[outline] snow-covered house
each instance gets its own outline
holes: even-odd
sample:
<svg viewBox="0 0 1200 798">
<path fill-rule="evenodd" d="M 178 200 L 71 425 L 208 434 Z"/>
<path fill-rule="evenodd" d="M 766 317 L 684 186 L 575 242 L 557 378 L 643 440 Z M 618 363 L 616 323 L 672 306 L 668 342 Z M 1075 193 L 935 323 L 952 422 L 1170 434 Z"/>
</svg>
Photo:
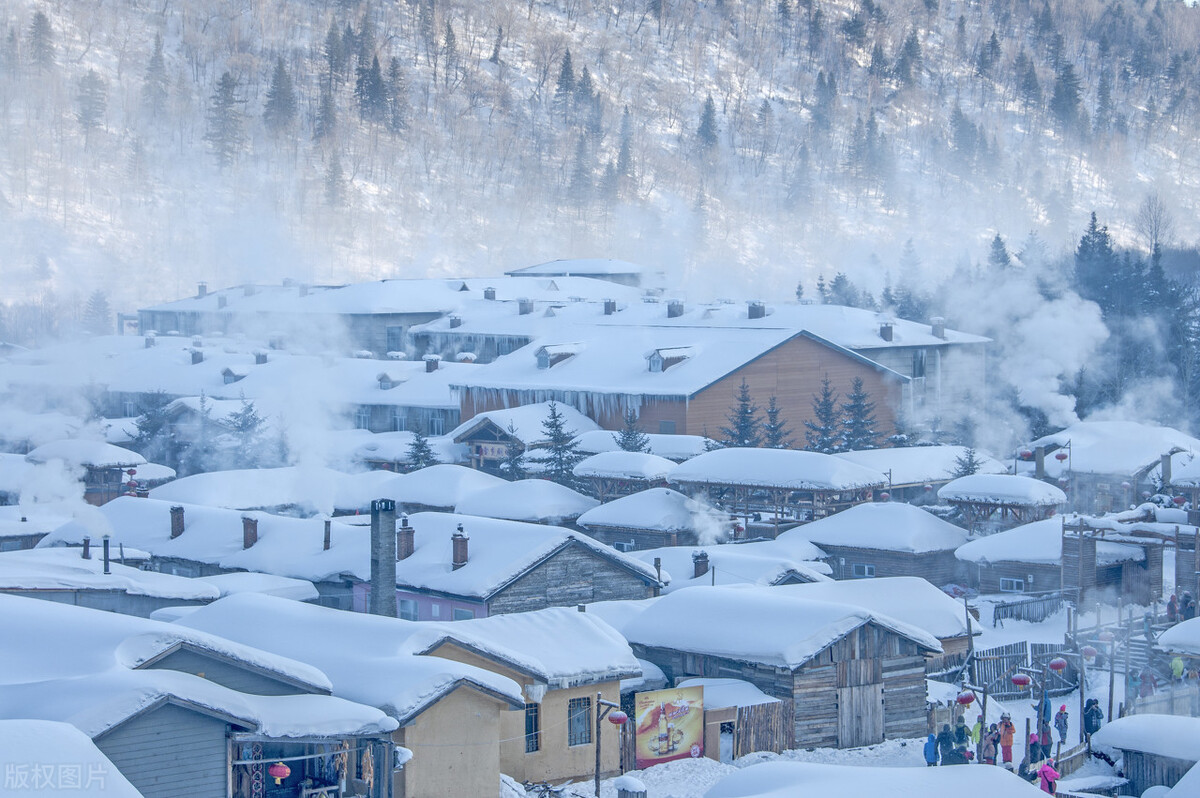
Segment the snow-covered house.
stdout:
<svg viewBox="0 0 1200 798">
<path fill-rule="evenodd" d="M 419 752 L 395 777 L 393 787 L 395 797 L 436 795 L 488 795 L 495 792 L 501 768 L 501 740 L 513 736 L 505 731 L 512 717 L 523 718 L 525 702 L 520 685 L 493 670 L 446 658 L 416 656 L 414 638 L 427 641 L 434 633 L 431 625 L 305 605 L 269 597 L 240 595 L 221 600 L 181 618 L 179 625 L 215 634 L 319 667 L 329 678 L 334 696 L 379 708 L 400 724 L 391 737 L 396 744 Z"/>
<path fill-rule="evenodd" d="M 859 606 L 801 599 L 779 588 L 697 587 L 668 594 L 653 602 L 620 628 L 638 656 L 657 664 L 670 678 L 697 677 L 737 678 L 752 683 L 768 695 L 793 702 L 794 747 L 819 746 L 851 747 L 875 743 L 887 738 L 919 737 L 926 725 L 924 656 L 942 650 L 937 638 L 927 632 Z"/>
<path fill-rule="evenodd" d="M 74 439 L 50 442 L 34 449 L 26 455 L 26 460 L 34 465 L 56 463 L 66 468 L 83 472 L 84 498 L 89 504 L 102 505 L 127 491 L 126 483 L 131 480 L 137 468 L 147 463 L 145 458 L 135 452 L 100 441 Z"/>
<path fill-rule="evenodd" d="M 356 447 L 353 453 L 353 460 L 372 469 L 402 472 L 410 470 L 413 465 L 410 460 L 411 449 L 415 439 L 415 433 L 407 430 L 373 434 Z M 466 450 L 464 446 L 454 443 L 447 435 L 428 437 L 427 441 L 439 463 L 458 463 L 466 460 Z"/>
<path fill-rule="evenodd" d="M 681 464 L 672 471 L 669 481 L 691 496 L 705 496 L 709 502 L 728 512 L 746 516 L 747 522 L 754 515 L 767 515 L 778 525 L 815 520 L 871 499 L 873 492 L 887 484 L 883 474 L 833 456 L 807 451 L 747 448 L 724 448 L 705 453 Z"/>
<path fill-rule="evenodd" d="M 1178 655 L 1185 658 L 1200 660 L 1200 618 L 1194 618 L 1182 621 L 1162 632 L 1155 641 L 1156 647 L 1169 655 Z"/>
<path fill-rule="evenodd" d="M 339 510 L 365 509 L 372 498 L 391 498 L 407 512 L 431 511 L 452 511 L 459 503 L 475 493 L 508 484 L 505 480 L 487 473 L 460 465 L 442 463 L 400 475 L 383 478 L 376 476 L 367 479 L 365 487 L 374 488 L 377 492 L 370 496 L 362 490 L 353 490 L 354 502 L 338 501 Z"/>
<path fill-rule="evenodd" d="M 937 491 L 940 501 L 958 507 L 972 532 L 980 528 L 991 530 L 1007 528 L 1049 518 L 1065 506 L 1067 502 L 1066 494 L 1058 488 L 1040 480 L 1018 475 L 977 473 L 952 480 Z"/>
<path fill-rule="evenodd" d="M 455 513 L 543 524 L 571 525 L 583 514 L 599 506 L 599 502 L 568 487 L 543 479 L 523 479 L 494 486 L 466 495 L 455 507 Z"/>
<path fill-rule="evenodd" d="M 922 504 L 927 496 L 933 498 L 933 492 L 954 478 L 960 461 L 968 457 L 968 448 L 963 446 L 942 445 L 937 446 L 896 447 L 840 452 L 836 456 L 886 475 L 888 479 L 886 489 L 893 501 L 902 501 Z M 1007 466 L 984 452 L 975 451 L 975 459 L 979 470 L 975 473 L 994 474 L 1007 473 Z"/>
<path fill-rule="evenodd" d="M 895 576 L 919 576 L 939 587 L 960 581 L 961 568 L 954 551 L 968 541 L 965 531 L 917 507 L 898 501 L 861 504 L 782 534 L 781 539 L 800 537 L 813 543 L 827 553 L 827 561 L 837 579 L 856 579 Z"/>
<path fill-rule="evenodd" d="M 700 435 L 646 433 L 650 454 L 678 463 L 704 453 L 715 447 L 715 441 Z M 588 455 L 621 451 L 616 434 L 608 430 L 594 430 L 580 434 L 576 438 L 577 450 Z"/>
<path fill-rule="evenodd" d="M 25 719 L 0 719 L 0 766 L 5 774 L 4 791 L 6 798 L 50 798 L 57 796 L 85 794 L 97 798 L 144 798 L 143 794 L 134 787 L 88 736 L 72 725 L 66 722 Z"/>
<path fill-rule="evenodd" d="M 655 455 L 641 452 L 609 451 L 592 455 L 579 462 L 573 470 L 575 476 L 589 485 L 591 494 L 601 501 L 607 501 L 655 487 L 665 487 L 668 476 L 676 464 L 668 459 Z"/>
<path fill-rule="evenodd" d="M 524 405 L 505 407 L 485 412 L 464 414 L 466 420 L 447 435 L 453 442 L 467 446 L 469 461 L 472 467 L 495 472 L 505 458 L 508 447 L 512 445 L 518 446 L 525 452 L 546 446 L 549 442 L 544 425 L 549 416 L 550 402 L 541 401 Z M 557 411 L 562 417 L 565 430 L 571 435 L 598 430 L 596 423 L 570 405 L 557 403 Z"/>
<path fill-rule="evenodd" d="M 342 783 L 374 784 L 359 792 L 378 798 L 388 795 L 383 783 L 393 758 L 392 732 L 397 722 L 376 708 L 329 695 L 331 683 L 321 671 L 306 664 L 202 632 L 145 619 L 17 597 L 0 597 L 0 628 L 5 639 L 23 641 L 20 647 L 8 647 L 0 677 L 0 706 L 5 717 L 67 722 L 81 730 L 145 798 L 167 798 L 183 794 L 200 798 L 253 798 L 255 782 L 261 786 L 272 763 L 287 760 L 288 772 L 280 780 L 295 792 L 306 778 L 316 786 L 336 786 Z"/>
<path fill-rule="evenodd" d="M 645 490 L 604 503 L 580 515 L 576 523 L 595 538 L 624 551 L 629 551 L 679 545 L 694 545 L 701 541 L 711 543 L 728 538 L 734 528 L 729 516 L 702 502 L 665 487 Z"/>
<path fill-rule="evenodd" d="M 806 560 L 794 555 L 796 551 L 768 545 L 773 542 L 746 544 L 719 544 L 696 547 L 687 545 L 673 546 L 636 551 L 633 555 L 644 562 L 664 569 L 672 575 L 671 583 L 662 591 L 666 593 L 694 586 L 729 585 L 747 584 L 763 586 L 801 584 L 822 581 L 831 581 L 829 565 L 819 560 Z M 819 556 L 821 552 L 814 547 L 812 553 Z"/>
<path fill-rule="evenodd" d="M 621 260 L 602 258 L 579 258 L 575 259 L 558 259 L 505 272 L 506 275 L 513 277 L 583 277 L 607 281 L 625 286 L 638 287 L 653 274 L 651 270 L 641 265 Z"/>
<path fill-rule="evenodd" d="M 149 497 L 157 500 L 241 510 L 261 510 L 299 515 L 310 515 L 331 510 L 331 494 L 339 491 L 344 483 L 353 479 L 350 475 L 320 466 L 222 470 L 190 475 L 150 490 Z"/>
<path fill-rule="evenodd" d="M 66 522 L 68 518 L 52 515 L 48 516 L 32 512 L 32 508 L 15 506 L 0 506 L 0 552 L 6 552 L 33 548 L 52 530 Z M 0 462 L 0 472 L 4 465 Z M 19 454 L 12 457 L 21 457 Z"/>
<path fill-rule="evenodd" d="M 1171 788 L 1200 760 L 1200 718 L 1169 715 L 1135 714 L 1116 719 L 1104 726 L 1091 737 L 1093 746 L 1119 750 L 1122 760 L 1122 771 L 1129 782 L 1125 789 L 1132 795 L 1144 795 L 1149 788 L 1159 786 Z"/>
</svg>

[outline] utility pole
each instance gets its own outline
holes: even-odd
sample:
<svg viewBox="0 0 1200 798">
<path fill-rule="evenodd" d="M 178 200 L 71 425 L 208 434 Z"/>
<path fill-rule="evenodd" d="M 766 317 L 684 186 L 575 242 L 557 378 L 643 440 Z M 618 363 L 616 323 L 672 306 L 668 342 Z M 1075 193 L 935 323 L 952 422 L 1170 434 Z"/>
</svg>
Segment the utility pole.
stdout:
<svg viewBox="0 0 1200 798">
<path fill-rule="evenodd" d="M 602 721 L 613 709 L 618 711 L 613 714 L 612 721 L 618 725 L 623 724 L 628 719 L 624 712 L 620 712 L 620 705 L 604 699 L 599 691 L 596 697 L 595 733 L 595 762 L 594 783 L 595 797 L 599 798 L 600 794 L 601 760 L 601 741 Z"/>
</svg>

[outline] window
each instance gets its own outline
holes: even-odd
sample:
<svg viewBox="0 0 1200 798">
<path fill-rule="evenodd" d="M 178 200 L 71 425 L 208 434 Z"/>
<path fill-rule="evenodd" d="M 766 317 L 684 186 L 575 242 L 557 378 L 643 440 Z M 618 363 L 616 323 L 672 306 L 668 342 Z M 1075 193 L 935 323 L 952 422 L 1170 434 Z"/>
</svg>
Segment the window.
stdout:
<svg viewBox="0 0 1200 798">
<path fill-rule="evenodd" d="M 431 617 L 436 619 L 441 617 L 441 605 L 434 603 L 436 604 L 431 605 Z"/>
<path fill-rule="evenodd" d="M 1000 592 L 1024 592 L 1024 580 L 1015 578 L 1000 578 Z"/>
<path fill-rule="evenodd" d="M 458 608 L 454 608 L 452 617 L 454 621 L 463 620 L 475 619 L 475 611 L 472 609 Z"/>
<path fill-rule="evenodd" d="M 573 746 L 589 744 L 592 742 L 591 722 L 591 698 L 575 698 L 569 700 L 567 725 L 568 729 L 568 745 Z"/>
<path fill-rule="evenodd" d="M 540 750 L 540 704 L 525 704 L 525 749 L 526 753 L 532 753 Z"/>
<path fill-rule="evenodd" d="M 357 429 L 369 429 L 369 423 L 370 415 L 368 410 L 364 408 L 357 410 L 355 417 L 355 424 Z"/>
<path fill-rule="evenodd" d="M 537 368 L 541 370 L 549 369 L 550 365 L 550 355 L 542 349 L 536 355 Z"/>
<path fill-rule="evenodd" d="M 872 564 L 856 564 L 858 563 L 852 565 L 852 576 L 855 578 L 871 578 L 875 577 L 875 566 Z"/>
<path fill-rule="evenodd" d="M 387 351 L 403 351 L 405 347 L 404 326 L 386 326 L 386 345 Z"/>
<path fill-rule="evenodd" d="M 659 434 L 676 434 L 676 421 L 663 420 L 659 422 Z"/>
<path fill-rule="evenodd" d="M 924 378 L 926 375 L 926 351 L 922 349 L 914 351 L 912 357 L 912 378 Z"/>
<path fill-rule="evenodd" d="M 410 599 L 398 599 L 398 614 L 401 619 L 412 621 L 418 621 L 418 604 L 416 600 Z"/>
<path fill-rule="evenodd" d="M 394 410 L 392 416 L 392 427 L 393 431 L 404 431 L 406 428 L 406 418 L 403 412 L 399 410 Z"/>
<path fill-rule="evenodd" d="M 649 371 L 657 373 L 663 371 L 663 358 L 659 353 L 655 352 L 648 359 L 648 363 Z"/>
<path fill-rule="evenodd" d="M 123 413 L 125 417 L 132 417 L 138 415 L 135 402 L 127 399 L 128 400 L 123 400 Z"/>
<path fill-rule="evenodd" d="M 444 419 L 439 416 L 437 417 L 430 417 L 428 421 L 428 435 L 433 436 L 439 436 L 444 434 Z"/>
</svg>

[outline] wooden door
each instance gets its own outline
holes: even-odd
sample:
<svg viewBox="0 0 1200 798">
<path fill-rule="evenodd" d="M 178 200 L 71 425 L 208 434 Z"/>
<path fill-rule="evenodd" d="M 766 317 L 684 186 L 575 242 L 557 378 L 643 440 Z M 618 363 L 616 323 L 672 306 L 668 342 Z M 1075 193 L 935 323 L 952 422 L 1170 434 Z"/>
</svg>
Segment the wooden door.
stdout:
<svg viewBox="0 0 1200 798">
<path fill-rule="evenodd" d="M 883 707 L 882 684 L 877 683 L 837 688 L 838 712 L 838 748 L 846 748 L 874 744 L 883 741 Z"/>
</svg>

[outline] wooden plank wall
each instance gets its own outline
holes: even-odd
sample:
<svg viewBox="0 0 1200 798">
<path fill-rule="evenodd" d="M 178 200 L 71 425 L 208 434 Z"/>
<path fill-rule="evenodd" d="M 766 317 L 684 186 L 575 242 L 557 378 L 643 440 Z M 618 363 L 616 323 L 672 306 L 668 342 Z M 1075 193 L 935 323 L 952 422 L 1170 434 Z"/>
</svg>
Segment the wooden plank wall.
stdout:
<svg viewBox="0 0 1200 798">
<path fill-rule="evenodd" d="M 573 607 L 581 603 L 605 600 L 647 598 L 653 594 L 653 588 L 635 574 L 596 554 L 581 544 L 576 543 L 560 551 L 489 600 L 489 614 L 530 611 L 550 607 Z"/>
<path fill-rule="evenodd" d="M 775 703 L 755 705 L 737 708 L 737 716 L 733 755 L 735 759 L 757 751 L 769 751 L 780 753 L 792 746 L 793 720 L 792 702 L 785 700 Z"/>
<path fill-rule="evenodd" d="M 899 576 L 919 576 L 939 587 L 965 580 L 965 565 L 955 557 L 953 550 L 916 554 L 878 549 L 868 549 L 824 544 L 820 547 L 830 555 L 826 560 L 833 570 L 833 577 L 839 579 L 852 579 L 853 564 L 870 564 L 875 566 L 875 578 Z M 843 570 L 840 559 L 846 560 Z"/>
<path fill-rule="evenodd" d="M 1136 751 L 1123 751 L 1123 760 L 1124 773 L 1129 782 L 1126 788 L 1131 794 L 1140 795 L 1149 787 L 1158 785 L 1173 787 L 1191 767 L 1195 765 L 1196 761 L 1175 759 Z"/>
</svg>

